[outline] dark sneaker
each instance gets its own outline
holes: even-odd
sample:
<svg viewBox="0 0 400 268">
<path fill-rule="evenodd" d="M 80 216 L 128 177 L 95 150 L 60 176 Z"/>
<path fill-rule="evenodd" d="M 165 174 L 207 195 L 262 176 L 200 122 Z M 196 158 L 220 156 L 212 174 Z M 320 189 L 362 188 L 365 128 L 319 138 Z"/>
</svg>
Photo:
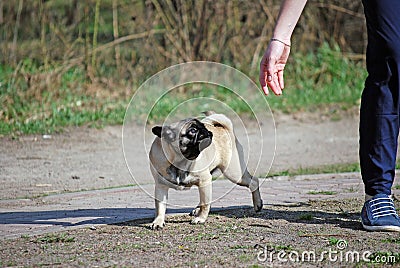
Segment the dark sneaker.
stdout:
<svg viewBox="0 0 400 268">
<path fill-rule="evenodd" d="M 371 231 L 391 231 L 400 232 L 400 219 L 395 209 L 393 201 L 388 195 L 384 194 L 377 194 L 371 199 L 365 202 L 361 212 L 361 218 L 362 224 L 364 229 Z"/>
</svg>

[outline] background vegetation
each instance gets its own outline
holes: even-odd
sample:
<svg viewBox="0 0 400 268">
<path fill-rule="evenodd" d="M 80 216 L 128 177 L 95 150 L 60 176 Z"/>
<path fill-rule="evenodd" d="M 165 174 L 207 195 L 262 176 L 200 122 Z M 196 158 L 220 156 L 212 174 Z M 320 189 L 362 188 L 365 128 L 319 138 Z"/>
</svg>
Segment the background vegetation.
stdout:
<svg viewBox="0 0 400 268">
<path fill-rule="evenodd" d="M 272 33 L 272 28 L 279 10 L 279 0 L 228 1 L 148 0 L 38 0 L 32 1 L 16 0 L 10 1 L 0 0 L 0 135 L 30 133 L 49 133 L 60 130 L 63 126 L 89 124 L 95 126 L 122 123 L 126 106 L 137 87 L 153 74 L 171 65 L 188 61 L 203 60 L 225 63 L 242 71 L 257 82 L 259 62 Z M 340 1 L 310 0 L 296 28 L 292 43 L 292 53 L 286 74 L 287 93 L 281 98 L 267 98 L 272 109 L 287 112 L 311 109 L 324 105 L 334 103 L 345 109 L 357 104 L 366 74 L 363 67 L 366 46 L 365 25 L 361 1 Z M 176 94 L 190 95 L 194 92 L 183 90 Z M 211 95 L 217 93 L 208 89 Z M 220 89 L 217 94 L 224 95 Z"/>
</svg>

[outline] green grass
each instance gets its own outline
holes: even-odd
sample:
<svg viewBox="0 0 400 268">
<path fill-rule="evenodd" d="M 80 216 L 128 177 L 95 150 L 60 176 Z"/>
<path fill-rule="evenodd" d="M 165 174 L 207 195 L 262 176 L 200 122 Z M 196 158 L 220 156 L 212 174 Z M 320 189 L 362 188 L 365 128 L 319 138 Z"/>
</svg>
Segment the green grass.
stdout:
<svg viewBox="0 0 400 268">
<path fill-rule="evenodd" d="M 160 120 L 172 115 L 172 116 L 177 115 L 177 117 L 182 115 L 187 116 L 196 116 L 205 111 L 211 110 L 229 113 L 230 108 L 238 114 L 247 114 L 252 116 L 253 107 L 250 107 L 240 96 L 247 94 L 243 89 L 239 92 L 235 93 L 224 87 L 214 85 L 193 83 L 185 86 L 173 89 L 161 97 L 150 111 L 149 118 L 151 121 Z"/>
<path fill-rule="evenodd" d="M 400 244 L 400 238 L 388 238 L 381 241 L 387 243 Z"/>
<path fill-rule="evenodd" d="M 282 250 L 286 251 L 290 251 L 294 249 L 291 245 L 275 245 L 275 250 L 279 251 Z"/>
<path fill-rule="evenodd" d="M 38 243 L 70 243 L 75 241 L 75 237 L 69 236 L 65 233 L 60 233 L 62 234 L 47 234 L 41 237 L 37 238 L 35 242 Z"/>
<path fill-rule="evenodd" d="M 41 134 L 57 132 L 68 126 L 81 126 L 85 124 L 94 127 L 100 127 L 110 124 L 122 124 L 127 100 L 117 100 L 107 97 L 97 98 L 93 96 L 95 94 L 88 94 L 83 72 L 79 68 L 71 69 L 58 77 L 57 81 L 50 84 L 43 82 L 49 74 L 45 71 L 36 67 L 27 59 L 22 65 L 20 73 L 29 73 L 30 81 L 23 78 L 22 75 L 14 75 L 14 71 L 4 66 L 0 66 L 0 104 L 1 108 L 0 112 L 0 135 L 7 135 L 32 134 L 37 133 Z"/>
<path fill-rule="evenodd" d="M 297 169 L 286 170 L 272 173 L 267 175 L 267 177 L 284 176 L 297 176 L 301 175 L 318 174 L 340 173 L 351 172 L 359 172 L 360 170 L 359 163 L 343 163 L 345 164 L 340 164 L 326 165 L 314 167 L 309 167 L 303 168 L 301 167 Z"/>
<path fill-rule="evenodd" d="M 33 60 L 27 59 L 20 63 L 16 69 L 0 65 L 0 135 L 42 134 L 62 131 L 65 127 L 86 125 L 100 128 L 106 125 L 122 124 L 130 98 L 139 86 L 136 81 L 143 81 L 146 77 L 139 77 L 134 81 L 121 81 L 114 85 L 109 85 L 103 81 L 113 80 L 114 66 L 102 66 L 102 76 L 97 80 L 102 82 L 89 83 L 82 65 L 54 74 L 59 66 L 51 66 L 46 69 L 42 66 L 38 66 Z M 336 46 L 332 48 L 324 44 L 317 52 L 305 55 L 301 54 L 292 54 L 285 73 L 286 88 L 283 96 L 279 97 L 269 96 L 265 97 L 272 109 L 285 112 L 306 111 L 314 111 L 331 104 L 335 104 L 336 109 L 345 110 L 358 105 L 366 74 L 363 66 L 344 57 Z M 199 115 L 201 111 L 210 110 L 225 111 L 231 109 L 239 114 L 252 115 L 252 109 L 256 112 L 265 112 L 264 99 L 249 93 L 249 89 L 238 86 L 236 94 L 224 87 L 207 84 L 199 85 L 187 85 L 183 88 L 173 89 L 160 98 L 156 105 L 151 109 L 153 103 L 147 103 L 143 100 L 143 109 L 133 109 L 133 115 L 140 121 L 144 121 L 149 113 L 148 120 L 153 121 L 160 121 L 172 113 L 176 112 L 187 115 Z M 244 101 L 254 96 L 255 101 L 251 101 L 251 107 Z M 205 98 L 200 103 L 192 100 L 200 98 Z"/>
<path fill-rule="evenodd" d="M 338 242 L 343 241 L 347 242 L 346 243 L 348 242 L 342 239 L 340 239 L 333 237 L 329 237 L 331 238 L 328 238 L 329 245 L 332 246 L 337 246 L 338 244 Z"/>
<path fill-rule="evenodd" d="M 360 168 L 359 163 L 341 163 L 339 164 L 325 165 L 321 166 L 311 167 L 302 168 L 279 171 L 280 172 L 273 172 L 267 175 L 268 176 L 262 175 L 258 177 L 265 177 L 288 176 L 290 177 L 295 176 L 315 174 L 324 174 L 337 173 L 356 172 L 360 172 Z M 396 184 L 393 188 L 398 190 L 400 188 L 400 184 Z M 396 169 L 400 169 L 400 161 L 396 163 Z M 356 190 L 350 187 L 348 192 L 353 192 Z"/>
<path fill-rule="evenodd" d="M 230 246 L 230 249 L 237 249 L 235 250 L 244 249 L 251 249 L 255 246 L 247 245 L 238 245 L 240 244 L 236 245 Z"/>
</svg>

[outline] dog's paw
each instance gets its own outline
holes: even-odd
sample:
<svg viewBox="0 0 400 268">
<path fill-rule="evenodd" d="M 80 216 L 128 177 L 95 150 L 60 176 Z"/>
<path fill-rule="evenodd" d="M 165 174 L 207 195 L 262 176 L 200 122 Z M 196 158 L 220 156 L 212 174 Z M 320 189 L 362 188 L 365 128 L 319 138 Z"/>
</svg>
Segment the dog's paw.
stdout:
<svg viewBox="0 0 400 268">
<path fill-rule="evenodd" d="M 165 225 L 165 222 L 162 220 L 156 220 L 158 219 L 154 220 L 151 226 L 151 229 L 154 230 L 158 230 L 162 229 Z"/>
<path fill-rule="evenodd" d="M 200 207 L 197 207 L 191 211 L 189 215 L 189 216 L 193 216 L 197 217 L 198 216 L 200 211 Z"/>
<path fill-rule="evenodd" d="M 204 224 L 206 220 L 206 219 L 201 218 L 199 217 L 195 217 L 191 222 L 191 224 Z"/>
<path fill-rule="evenodd" d="M 261 211 L 263 207 L 263 202 L 260 193 L 259 189 L 255 190 L 257 191 L 252 192 L 253 207 L 254 207 L 255 212 L 259 212 Z"/>
<path fill-rule="evenodd" d="M 259 200 L 261 201 L 256 204 L 254 204 L 254 208 L 255 212 L 260 212 L 263 208 L 263 204 L 262 200 Z"/>
</svg>

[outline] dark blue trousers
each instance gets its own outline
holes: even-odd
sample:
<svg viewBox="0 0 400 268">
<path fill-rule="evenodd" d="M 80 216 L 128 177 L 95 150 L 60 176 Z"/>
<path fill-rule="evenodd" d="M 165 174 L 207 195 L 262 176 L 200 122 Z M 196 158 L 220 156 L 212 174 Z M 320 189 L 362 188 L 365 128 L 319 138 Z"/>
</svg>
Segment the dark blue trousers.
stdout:
<svg viewBox="0 0 400 268">
<path fill-rule="evenodd" d="M 368 38 L 367 55 L 366 53 L 368 75 L 361 98 L 360 119 L 360 148 L 359 152 L 362 178 L 365 185 L 365 193 L 372 196 L 379 193 L 391 194 L 391 188 L 394 180 L 399 131 L 400 109 L 399 102 L 400 80 L 400 0 L 363 0 L 364 10 L 367 24 Z"/>
</svg>

